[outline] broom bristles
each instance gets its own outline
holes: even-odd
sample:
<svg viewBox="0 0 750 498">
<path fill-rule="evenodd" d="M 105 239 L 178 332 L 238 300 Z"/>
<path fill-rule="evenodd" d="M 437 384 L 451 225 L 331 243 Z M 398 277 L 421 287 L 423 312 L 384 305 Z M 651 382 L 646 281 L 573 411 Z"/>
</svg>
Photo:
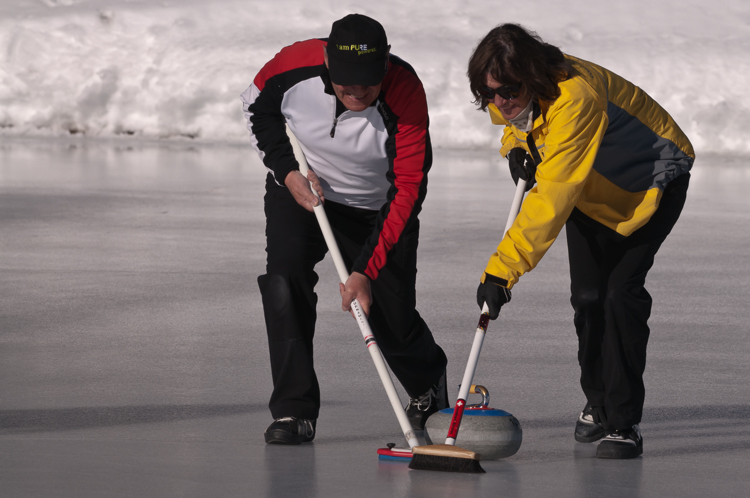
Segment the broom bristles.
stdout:
<svg viewBox="0 0 750 498">
<path fill-rule="evenodd" d="M 422 470 L 428 470 L 448 472 L 475 473 L 483 473 L 487 472 L 481 466 L 479 461 L 471 459 L 452 457 L 446 457 L 430 455 L 414 455 L 409 465 L 409 469 Z"/>
<path fill-rule="evenodd" d="M 420 446 L 413 448 L 413 456 L 409 466 L 410 469 L 421 470 L 430 470 L 448 472 L 477 473 L 485 473 L 479 462 L 481 456 L 477 453 L 455 446 L 440 444 L 442 445 L 432 445 Z"/>
</svg>

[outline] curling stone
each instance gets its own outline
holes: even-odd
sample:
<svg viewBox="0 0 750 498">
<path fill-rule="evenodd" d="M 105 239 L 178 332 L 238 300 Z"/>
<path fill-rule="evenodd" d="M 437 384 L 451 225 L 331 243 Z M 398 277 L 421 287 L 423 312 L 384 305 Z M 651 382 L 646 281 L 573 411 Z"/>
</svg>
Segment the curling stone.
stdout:
<svg viewBox="0 0 750 498">
<path fill-rule="evenodd" d="M 511 414 L 505 411 L 488 407 L 489 399 L 489 392 L 484 386 L 472 385 L 469 392 L 482 395 L 482 403 L 465 407 L 455 445 L 459 447 L 479 453 L 483 460 L 493 460 L 513 456 L 519 449 L 522 442 L 522 431 L 519 421 Z M 454 409 L 448 408 L 438 411 L 429 417 L 426 423 L 425 429 L 430 440 L 435 444 L 443 442 L 448 432 Z"/>
</svg>

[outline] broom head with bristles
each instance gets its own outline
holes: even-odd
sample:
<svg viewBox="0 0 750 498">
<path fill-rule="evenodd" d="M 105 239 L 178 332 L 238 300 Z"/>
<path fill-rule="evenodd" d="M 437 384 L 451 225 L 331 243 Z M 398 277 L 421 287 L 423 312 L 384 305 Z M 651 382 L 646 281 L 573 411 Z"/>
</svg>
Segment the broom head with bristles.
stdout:
<svg viewBox="0 0 750 498">
<path fill-rule="evenodd" d="M 478 473 L 485 473 L 479 462 L 482 457 L 478 453 L 455 446 L 443 444 L 429 445 L 419 446 L 412 448 L 413 456 L 409 465 L 409 469 L 442 471 L 447 472 Z"/>
</svg>

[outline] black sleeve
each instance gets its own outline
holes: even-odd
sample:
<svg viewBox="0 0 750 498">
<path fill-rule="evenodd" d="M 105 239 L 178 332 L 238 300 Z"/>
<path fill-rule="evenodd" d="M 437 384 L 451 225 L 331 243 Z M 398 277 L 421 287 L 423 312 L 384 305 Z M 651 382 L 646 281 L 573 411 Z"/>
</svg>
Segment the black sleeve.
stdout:
<svg viewBox="0 0 750 498">
<path fill-rule="evenodd" d="M 249 107 L 251 114 L 252 132 L 257 141 L 258 148 L 263 151 L 264 155 L 263 159 L 265 166 L 272 170 L 277 183 L 284 185 L 285 178 L 292 170 L 299 170 L 299 165 L 294 156 L 293 150 L 285 129 L 285 119 L 281 112 L 281 106 L 284 94 L 283 89 L 277 78 L 271 78 L 266 83 L 263 89 L 255 100 Z"/>
</svg>

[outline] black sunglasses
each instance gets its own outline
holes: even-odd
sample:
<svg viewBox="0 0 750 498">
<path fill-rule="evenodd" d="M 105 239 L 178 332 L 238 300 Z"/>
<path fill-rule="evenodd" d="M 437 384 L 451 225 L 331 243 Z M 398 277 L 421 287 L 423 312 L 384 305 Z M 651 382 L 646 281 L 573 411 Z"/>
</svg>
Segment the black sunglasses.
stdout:
<svg viewBox="0 0 750 498">
<path fill-rule="evenodd" d="M 488 100 L 493 100 L 496 94 L 506 100 L 511 100 L 519 97 L 521 85 L 519 84 L 512 84 L 510 85 L 505 85 L 498 87 L 500 88 L 493 89 L 487 86 L 480 87 L 477 92 L 484 98 Z"/>
</svg>

